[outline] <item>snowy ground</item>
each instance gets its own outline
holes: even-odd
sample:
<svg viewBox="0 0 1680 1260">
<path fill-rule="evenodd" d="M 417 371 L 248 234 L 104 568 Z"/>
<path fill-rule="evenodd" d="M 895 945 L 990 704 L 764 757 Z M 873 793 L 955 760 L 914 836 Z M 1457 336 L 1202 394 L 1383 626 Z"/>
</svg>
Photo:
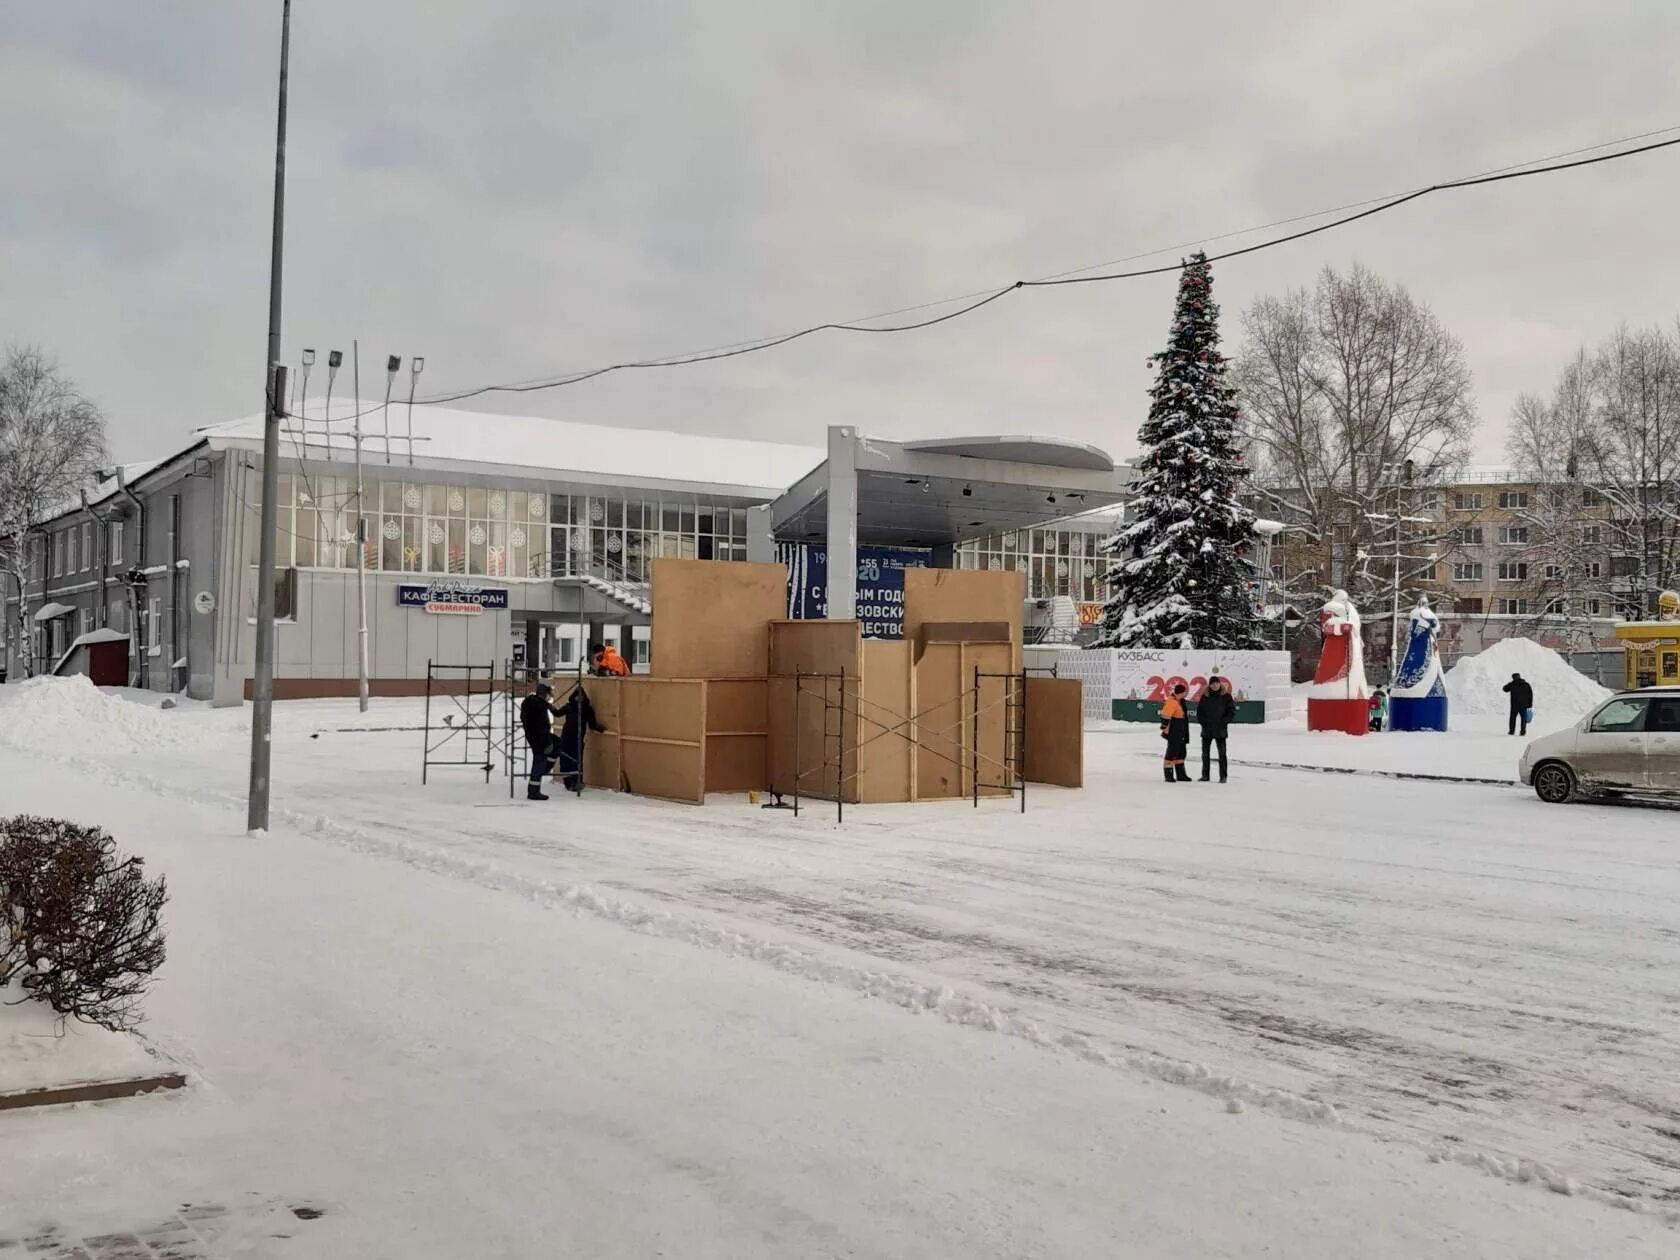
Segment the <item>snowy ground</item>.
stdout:
<svg viewBox="0 0 1680 1260">
<path fill-rule="evenodd" d="M 1520 789 L 1241 767 L 1227 786 L 1161 784 L 1151 731 L 1089 736 L 1087 791 L 1033 790 L 1025 820 L 1003 803 L 857 808 L 838 829 L 826 808 L 795 819 L 725 798 L 696 809 L 604 795 L 509 806 L 504 782 L 456 768 L 418 787 L 419 733 L 345 728 L 410 726 L 417 705 L 294 704 L 277 708 L 275 833 L 243 837 L 244 713 L 85 706 L 0 689 L 0 806 L 103 822 L 171 879 L 171 958 L 150 1003 L 149 1036 L 197 1077 L 172 1097 L 0 1118 L 0 1240 L 56 1226 L 60 1238 L 116 1231 L 194 1238 L 192 1256 L 1339 1256 L 1672 1256 L 1680 1207 L 1680 871 L 1674 813 L 1599 806 L 1548 808 Z M 1509 779 L 1521 745 L 1479 721 L 1449 736 L 1317 737 L 1291 725 L 1236 731 L 1237 760 L 1373 766 Z"/>
</svg>

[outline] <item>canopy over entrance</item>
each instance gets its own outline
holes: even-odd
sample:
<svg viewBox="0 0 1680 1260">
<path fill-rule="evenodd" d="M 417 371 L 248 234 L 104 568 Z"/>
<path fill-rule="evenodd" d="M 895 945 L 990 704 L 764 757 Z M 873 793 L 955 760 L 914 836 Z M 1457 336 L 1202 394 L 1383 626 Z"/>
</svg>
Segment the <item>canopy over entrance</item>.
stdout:
<svg viewBox="0 0 1680 1260">
<path fill-rule="evenodd" d="M 770 505 L 766 546 L 772 539 L 793 542 L 826 539 L 829 553 L 828 609 L 831 619 L 851 619 L 855 610 L 856 549 L 858 545 L 921 547 L 948 551 L 964 540 L 1027 528 L 1121 503 L 1125 499 L 1127 474 L 1097 447 L 1055 439 L 1020 436 L 990 436 L 905 442 L 866 438 L 847 425 L 828 429 L 828 458 Z"/>
</svg>

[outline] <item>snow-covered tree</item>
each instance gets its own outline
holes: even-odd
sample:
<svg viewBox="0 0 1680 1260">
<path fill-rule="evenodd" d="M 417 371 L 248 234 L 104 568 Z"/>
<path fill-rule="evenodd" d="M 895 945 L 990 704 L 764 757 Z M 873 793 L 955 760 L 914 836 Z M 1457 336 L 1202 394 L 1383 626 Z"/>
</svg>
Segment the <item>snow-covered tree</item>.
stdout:
<svg viewBox="0 0 1680 1260">
<path fill-rule="evenodd" d="M 30 529 L 72 496 L 105 455 L 105 429 L 102 414 L 42 352 L 28 347 L 11 350 L 0 364 L 0 576 L 10 576 L 10 582 L 0 588 L 0 610 L 7 596 L 17 596 L 15 633 L 20 644 L 28 641 L 29 620 L 24 598 Z M 5 629 L 0 627 L 0 661 L 4 660 Z M 27 670 L 28 653 L 21 654 Z"/>
<path fill-rule="evenodd" d="M 1149 413 L 1138 433 L 1143 452 L 1139 458 L 1130 519 L 1105 545 L 1115 562 L 1108 576 L 1111 591 L 1099 638 L 1102 646 L 1244 650 L 1262 647 L 1249 591 L 1255 515 L 1238 501 L 1239 484 L 1248 473 L 1239 446 L 1237 393 L 1227 380 L 1227 361 L 1219 351 L 1218 308 L 1212 297 L 1210 268 L 1204 253 L 1197 253 L 1184 263 L 1167 350 L 1151 357 L 1157 371 Z"/>
</svg>

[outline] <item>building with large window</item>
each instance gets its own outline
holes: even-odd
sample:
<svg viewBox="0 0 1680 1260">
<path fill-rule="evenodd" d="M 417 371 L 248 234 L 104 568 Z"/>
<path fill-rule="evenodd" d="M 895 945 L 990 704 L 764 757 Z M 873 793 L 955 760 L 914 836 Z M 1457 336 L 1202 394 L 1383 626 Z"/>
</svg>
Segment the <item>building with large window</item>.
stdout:
<svg viewBox="0 0 1680 1260">
<path fill-rule="evenodd" d="M 328 425 L 316 404 L 284 422 L 276 507 L 277 698 L 353 693 L 357 683 L 364 585 L 368 673 L 375 693 L 402 694 L 423 687 L 429 663 L 571 667 L 592 640 L 610 641 L 642 668 L 651 661 L 650 568 L 657 557 L 772 560 L 778 540 L 798 547 L 824 541 L 837 504 L 850 504 L 853 540 L 899 548 L 911 563 L 953 567 L 960 549 L 984 532 L 1041 537 L 1058 504 L 1116 504 L 1124 488 L 1111 460 L 1092 448 L 1037 438 L 901 444 L 862 439 L 849 429 L 831 431 L 825 448 L 423 408 L 387 424 L 382 408 L 359 418 L 379 432 L 362 436 L 359 495 L 352 405 L 345 401 Z M 187 447 L 167 460 L 116 470 L 80 502 L 35 529 L 25 589 L 4 592 L 9 673 L 75 670 L 88 637 L 128 636 L 132 683 L 235 704 L 245 696 L 253 670 L 261 508 L 261 419 L 201 429 Z"/>
</svg>

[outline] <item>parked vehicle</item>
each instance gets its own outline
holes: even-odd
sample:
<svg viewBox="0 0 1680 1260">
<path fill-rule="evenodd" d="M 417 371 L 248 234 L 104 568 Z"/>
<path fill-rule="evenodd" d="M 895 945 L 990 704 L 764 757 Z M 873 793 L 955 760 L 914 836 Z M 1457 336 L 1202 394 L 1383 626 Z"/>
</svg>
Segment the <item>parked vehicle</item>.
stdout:
<svg viewBox="0 0 1680 1260">
<path fill-rule="evenodd" d="M 1532 786 L 1541 800 L 1556 804 L 1593 796 L 1642 796 L 1680 799 L 1680 687 L 1660 687 L 1618 692 L 1569 729 L 1531 741 L 1519 761 L 1520 780 Z"/>
</svg>

